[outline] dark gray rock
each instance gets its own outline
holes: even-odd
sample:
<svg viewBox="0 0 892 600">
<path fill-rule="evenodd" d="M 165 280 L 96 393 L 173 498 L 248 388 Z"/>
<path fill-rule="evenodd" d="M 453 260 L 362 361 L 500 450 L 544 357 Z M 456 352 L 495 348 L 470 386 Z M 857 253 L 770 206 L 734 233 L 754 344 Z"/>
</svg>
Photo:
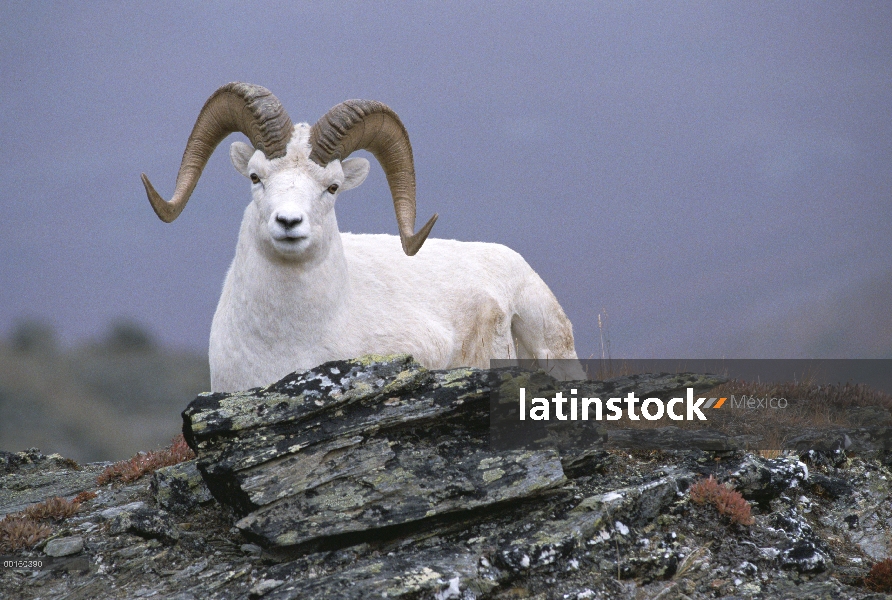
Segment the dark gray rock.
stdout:
<svg viewBox="0 0 892 600">
<path fill-rule="evenodd" d="M 723 433 L 709 429 L 699 430 L 689 430 L 671 426 L 652 429 L 615 429 L 607 431 L 607 446 L 613 448 L 686 450 L 696 449 L 714 452 L 731 452 L 742 449 L 742 445 L 734 438 Z"/>
<path fill-rule="evenodd" d="M 793 488 L 800 488 L 809 478 L 808 467 L 796 458 L 790 457 L 785 457 L 769 460 L 763 459 L 753 455 L 747 455 L 736 471 L 731 474 L 731 481 L 734 486 L 745 498 L 762 503 L 766 503 Z"/>
<path fill-rule="evenodd" d="M 819 573 L 826 570 L 830 561 L 827 555 L 819 548 L 815 542 L 808 540 L 803 540 L 784 550 L 781 555 L 781 564 L 784 569 L 794 569 L 801 573 Z"/>
<path fill-rule="evenodd" d="M 828 498 L 832 500 L 837 500 L 849 495 L 853 491 L 851 486 L 842 477 L 829 477 L 819 473 L 811 473 L 808 479 L 808 485 L 812 493 Z M 856 524 L 858 519 L 855 519 Z"/>
<path fill-rule="evenodd" d="M 132 533 L 144 538 L 161 540 L 165 542 L 172 543 L 179 539 L 180 533 L 167 511 L 152 509 L 138 502 L 112 514 L 103 513 L 109 520 L 109 529 L 110 534 Z"/>
<path fill-rule="evenodd" d="M 5 514 L 22 510 L 29 505 L 37 503 L 54 496 L 69 497 L 93 485 L 97 476 L 103 471 L 107 463 L 97 463 L 82 467 L 75 462 L 56 454 L 47 456 L 42 454 L 36 448 L 23 452 L 0 452 L 0 519 Z"/>
<path fill-rule="evenodd" d="M 825 462 L 839 465 L 839 456 L 856 456 L 866 459 L 876 459 L 888 464 L 892 459 L 892 427 L 886 425 L 876 426 L 862 427 L 803 428 L 785 440 L 784 446 L 795 450 L 801 455 L 811 455 L 819 462 Z M 865 410 L 862 414 L 870 412 Z"/>
<path fill-rule="evenodd" d="M 159 469 L 151 475 L 150 488 L 155 501 L 164 508 L 174 513 L 181 514 L 187 513 L 200 504 L 210 502 L 213 498 L 195 464 L 195 459 L 186 462 Z"/>
<path fill-rule="evenodd" d="M 235 524 L 246 536 L 268 547 L 295 546 L 337 536 L 366 535 L 447 515 L 453 518 L 501 503 L 524 500 L 562 484 L 565 480 L 558 454 L 554 450 L 493 452 L 489 447 L 487 412 L 489 399 L 487 373 L 472 369 L 431 373 L 407 357 L 372 357 L 360 360 L 332 362 L 264 388 L 236 394 L 199 397 L 184 413 L 187 439 L 199 453 L 198 466 L 216 499 L 244 516 Z"/>
<path fill-rule="evenodd" d="M 48 556 L 55 557 L 61 557 L 76 554 L 82 551 L 84 546 L 84 539 L 80 536 L 72 536 L 68 537 L 56 538 L 48 541 L 44 547 L 44 551 Z"/>
</svg>

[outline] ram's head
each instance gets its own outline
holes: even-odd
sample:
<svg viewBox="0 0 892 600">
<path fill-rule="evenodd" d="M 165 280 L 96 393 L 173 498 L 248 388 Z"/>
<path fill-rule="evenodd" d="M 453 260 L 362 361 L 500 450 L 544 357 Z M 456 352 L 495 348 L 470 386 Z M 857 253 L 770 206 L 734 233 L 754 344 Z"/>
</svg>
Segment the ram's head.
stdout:
<svg viewBox="0 0 892 600">
<path fill-rule="evenodd" d="M 368 162 L 363 159 L 345 160 L 353 152 L 362 148 L 371 152 L 382 166 L 391 190 L 403 249 L 407 255 L 414 255 L 427 237 L 437 217 L 433 216 L 417 233 L 413 233 L 415 220 L 415 178 L 411 147 L 407 133 L 398 116 L 383 103 L 365 100 L 349 100 L 334 107 L 313 126 L 294 126 L 278 99 L 264 87 L 243 83 L 230 83 L 218 89 L 205 103 L 189 137 L 177 178 L 174 196 L 168 203 L 155 190 L 144 173 L 142 179 L 154 210 L 163 221 L 171 222 L 182 212 L 207 162 L 217 145 L 230 133 L 243 132 L 254 148 L 243 143 L 233 144 L 230 154 L 236 168 L 252 181 L 255 199 L 262 205 L 271 243 L 278 252 L 299 252 L 312 232 L 308 228 L 316 211 L 331 211 L 336 193 L 360 184 L 368 172 Z M 282 194 L 298 185 L 297 193 Z M 274 195 L 275 201 L 260 202 Z"/>
<path fill-rule="evenodd" d="M 253 237 L 263 251 L 275 257 L 304 262 L 314 262 L 327 256 L 332 236 L 337 235 L 337 222 L 333 211 L 337 195 L 362 183 L 369 172 L 369 162 L 363 158 L 352 158 L 342 161 L 336 158 L 323 167 L 310 159 L 312 149 L 309 143 L 311 128 L 304 123 L 295 126 L 285 157 L 270 159 L 262 152 L 243 142 L 236 142 L 231 145 L 230 156 L 234 166 L 243 175 L 250 180 L 254 204 L 246 215 L 255 233 Z"/>
</svg>

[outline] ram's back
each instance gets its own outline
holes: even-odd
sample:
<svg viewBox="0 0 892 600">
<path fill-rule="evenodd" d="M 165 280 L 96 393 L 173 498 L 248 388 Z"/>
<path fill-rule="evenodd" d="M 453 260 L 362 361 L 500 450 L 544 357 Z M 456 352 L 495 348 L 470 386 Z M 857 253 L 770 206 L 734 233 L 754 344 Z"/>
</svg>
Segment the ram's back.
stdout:
<svg viewBox="0 0 892 600">
<path fill-rule="evenodd" d="M 516 356 L 511 326 L 526 306 L 544 304 L 552 310 L 560 308 L 545 284 L 519 254 L 500 244 L 428 239 L 416 255 L 406 257 L 396 236 L 342 234 L 351 284 L 350 319 L 357 319 L 345 329 L 364 333 L 367 346 L 405 349 L 428 366 L 439 368 L 458 366 L 488 366 L 489 358 Z"/>
<path fill-rule="evenodd" d="M 383 291 L 425 290 L 426 294 L 437 293 L 441 294 L 466 293 L 470 290 L 486 291 L 502 296 L 514 291 L 532 277 L 538 278 L 534 271 L 518 253 L 500 244 L 429 238 L 415 256 L 405 256 L 397 236 L 378 234 L 357 234 L 343 233 L 342 238 L 351 281 L 363 286 L 371 284 Z"/>
</svg>

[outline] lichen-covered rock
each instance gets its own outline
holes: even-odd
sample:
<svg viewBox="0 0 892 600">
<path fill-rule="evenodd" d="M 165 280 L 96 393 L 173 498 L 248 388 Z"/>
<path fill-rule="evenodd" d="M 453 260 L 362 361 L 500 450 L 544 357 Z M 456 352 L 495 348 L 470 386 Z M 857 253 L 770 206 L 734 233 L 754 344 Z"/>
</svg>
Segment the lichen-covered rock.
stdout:
<svg viewBox="0 0 892 600">
<path fill-rule="evenodd" d="M 197 505 L 214 500 L 195 464 L 195 459 L 185 462 L 155 470 L 150 481 L 150 488 L 157 504 L 174 513 L 187 513 Z"/>
<path fill-rule="evenodd" d="M 9 513 L 21 511 L 28 506 L 52 497 L 70 497 L 94 485 L 96 477 L 105 467 L 105 463 L 96 463 L 82 467 L 72 460 L 64 458 L 57 454 L 43 455 L 36 448 L 23 452 L 12 453 L 0 451 L 0 518 Z"/>
<path fill-rule="evenodd" d="M 683 489 L 693 476 L 686 472 L 673 474 L 642 484 L 623 488 L 585 498 L 570 510 L 566 518 L 548 521 L 540 527 L 509 536 L 507 543 L 503 544 L 496 555 L 497 564 L 516 572 L 540 568 L 560 560 L 572 560 L 573 555 L 585 550 L 587 543 L 593 539 L 608 539 L 611 531 L 624 536 L 629 534 L 629 527 L 644 526 L 680 498 L 679 483 Z M 657 569 L 668 574 L 668 564 L 675 561 L 667 556 L 665 561 L 657 558 L 656 562 L 664 562 L 666 569 Z M 638 560 L 637 566 L 642 568 L 645 562 L 655 562 L 648 559 Z"/>
<path fill-rule="evenodd" d="M 818 546 L 814 541 L 808 540 L 803 540 L 798 542 L 786 549 L 781 554 L 781 564 L 783 568 L 790 569 L 794 569 L 801 573 L 818 573 L 824 571 L 827 567 L 829 562 L 829 558 Z"/>
<path fill-rule="evenodd" d="M 298 572 L 282 570 L 284 583 L 265 596 L 268 600 L 301 600 L 312 598 L 339 600 L 363 600 L 369 598 L 411 599 L 416 598 L 464 599 L 482 597 L 498 586 L 496 573 L 475 553 L 459 550 L 449 551 L 445 549 L 423 552 L 410 557 L 396 555 L 385 558 L 360 561 L 336 573 L 308 580 L 302 579 Z"/>
<path fill-rule="evenodd" d="M 792 488 L 799 488 L 809 479 L 808 467 L 801 461 L 794 457 L 789 456 L 768 460 L 752 455 L 747 455 L 737 470 L 731 474 L 731 481 L 736 489 L 746 498 L 762 503 L 766 503 Z"/>
<path fill-rule="evenodd" d="M 811 491 L 816 494 L 832 500 L 837 500 L 851 494 L 853 490 L 851 486 L 844 478 L 838 477 L 829 477 L 819 473 L 810 473 L 808 480 L 808 485 Z"/>
<path fill-rule="evenodd" d="M 823 455 L 825 461 L 839 463 L 833 459 L 843 453 L 849 456 L 857 456 L 864 459 L 876 459 L 888 464 L 892 459 L 892 426 L 871 424 L 871 426 L 856 427 L 803 428 L 785 440 L 784 446 L 795 450 L 801 455 L 809 453 Z M 862 407 L 861 411 L 856 413 L 859 419 L 871 414 L 870 407 Z"/>
<path fill-rule="evenodd" d="M 150 508 L 141 502 L 136 502 L 117 509 L 111 509 L 102 513 L 103 517 L 109 520 L 108 529 L 111 534 L 118 534 L 127 532 L 132 533 L 144 538 L 155 539 L 170 543 L 174 542 L 179 539 L 180 533 L 167 511 Z"/>
<path fill-rule="evenodd" d="M 266 546 L 283 547 L 302 545 L 340 535 L 358 535 L 448 515 L 452 517 L 501 503 L 525 499 L 560 485 L 566 480 L 555 450 L 493 452 L 489 447 L 487 412 L 489 399 L 486 373 L 472 369 L 431 373 L 404 355 L 331 362 L 304 373 L 288 377 L 269 387 L 236 394 L 199 397 L 184 413 L 188 440 L 199 453 L 197 465 L 218 501 L 231 506 L 243 516 L 236 524 L 248 537 Z"/>
<path fill-rule="evenodd" d="M 584 499 L 571 511 L 572 513 L 599 512 L 634 526 L 643 525 L 655 518 L 669 505 L 682 496 L 682 491 L 688 487 L 694 478 L 693 473 L 683 472 L 669 475 L 647 483 L 627 488 L 618 489 Z"/>
</svg>

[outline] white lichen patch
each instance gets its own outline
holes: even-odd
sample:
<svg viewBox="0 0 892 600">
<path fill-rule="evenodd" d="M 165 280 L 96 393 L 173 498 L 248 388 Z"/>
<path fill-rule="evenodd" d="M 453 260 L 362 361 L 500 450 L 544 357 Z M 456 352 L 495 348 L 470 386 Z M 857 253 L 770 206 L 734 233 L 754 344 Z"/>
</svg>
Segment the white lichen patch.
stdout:
<svg viewBox="0 0 892 600">
<path fill-rule="evenodd" d="M 443 375 L 442 383 L 443 387 L 451 387 L 455 386 L 457 381 L 465 379 L 473 375 L 476 369 L 468 368 L 460 368 L 456 369 L 452 369 Z"/>
<path fill-rule="evenodd" d="M 413 361 L 412 355 L 406 354 L 395 354 L 391 355 L 373 354 L 367 354 L 348 361 L 355 365 L 368 367 L 377 364 L 381 364 L 391 362 L 404 362 Z"/>
<path fill-rule="evenodd" d="M 367 502 L 366 498 L 354 490 L 343 490 L 336 495 L 328 495 L 321 504 L 329 510 L 336 511 L 343 511 L 362 506 Z"/>
<path fill-rule="evenodd" d="M 274 538 L 277 545 L 282 546 L 286 546 L 296 544 L 300 539 L 297 532 L 289 531 Z"/>
<path fill-rule="evenodd" d="M 501 469 L 497 468 L 483 472 L 483 478 L 484 482 L 488 484 L 501 478 L 505 475 L 505 471 Z"/>
<path fill-rule="evenodd" d="M 411 573 L 396 579 L 402 583 L 401 588 L 386 590 L 390 594 L 399 595 L 408 591 L 418 591 L 427 588 L 431 584 L 442 580 L 443 576 L 429 567 L 423 567 L 420 572 Z"/>
<path fill-rule="evenodd" d="M 435 600 L 448 600 L 461 597 L 460 582 L 460 577 L 457 576 L 449 580 L 448 587 L 435 594 Z"/>
<path fill-rule="evenodd" d="M 482 459 L 478 465 L 478 470 L 489 470 L 497 466 L 497 465 L 501 465 L 502 461 L 500 457 L 489 457 Z"/>
<path fill-rule="evenodd" d="M 557 555 L 556 551 L 553 547 L 549 547 L 542 550 L 537 560 L 539 564 L 544 565 L 551 564 L 555 559 Z"/>
</svg>

